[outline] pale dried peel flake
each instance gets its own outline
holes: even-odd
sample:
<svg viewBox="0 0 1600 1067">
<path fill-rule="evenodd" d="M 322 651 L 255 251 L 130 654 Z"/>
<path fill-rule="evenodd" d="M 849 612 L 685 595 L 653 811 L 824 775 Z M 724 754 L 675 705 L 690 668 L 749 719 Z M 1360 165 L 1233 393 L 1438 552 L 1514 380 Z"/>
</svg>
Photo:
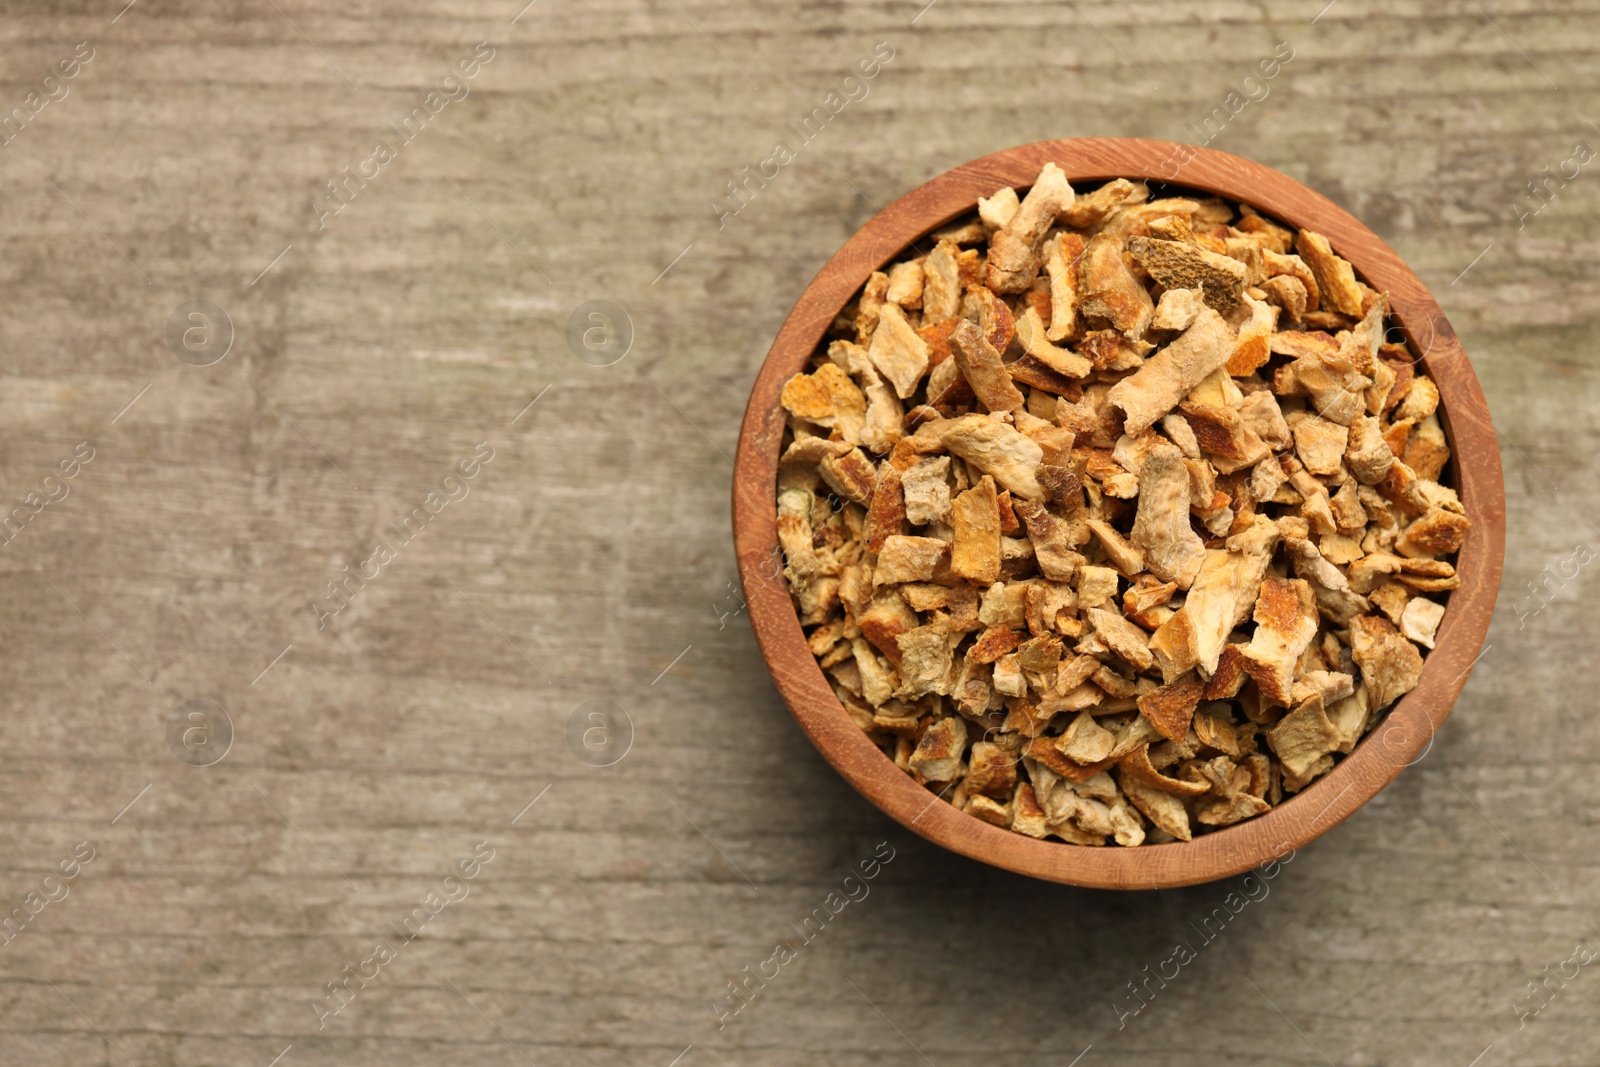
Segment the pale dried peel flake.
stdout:
<svg viewBox="0 0 1600 1067">
<path fill-rule="evenodd" d="M 1446 480 L 1454 464 L 1438 387 L 1404 348 L 1386 343 L 1388 296 L 1369 289 L 1326 238 L 1211 199 L 1151 199 L 1144 183 L 1119 179 L 1076 192 L 1058 166 L 1048 163 L 1030 189 L 998 188 L 924 247 L 874 271 L 803 370 L 784 384 L 776 527 L 788 584 L 811 651 L 851 719 L 905 773 L 965 813 L 1016 833 L 1090 847 L 1190 839 L 1261 815 L 1329 772 L 1421 678 L 1425 652 L 1436 645 L 1471 519 Z"/>
</svg>

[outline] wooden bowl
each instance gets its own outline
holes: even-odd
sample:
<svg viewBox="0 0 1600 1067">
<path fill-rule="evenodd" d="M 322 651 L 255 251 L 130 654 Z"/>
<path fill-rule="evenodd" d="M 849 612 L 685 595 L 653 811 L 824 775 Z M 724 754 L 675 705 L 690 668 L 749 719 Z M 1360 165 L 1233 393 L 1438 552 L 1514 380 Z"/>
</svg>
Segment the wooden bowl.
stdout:
<svg viewBox="0 0 1600 1067">
<path fill-rule="evenodd" d="M 741 429 L 733 489 L 733 523 L 739 568 L 756 637 L 776 682 L 800 725 L 825 758 L 864 796 L 905 827 L 962 855 L 1033 877 L 1088 887 L 1123 889 L 1174 887 L 1225 878 L 1283 857 L 1340 822 L 1428 751 L 1479 653 L 1491 616 L 1503 563 L 1505 528 L 1503 480 L 1496 440 L 1481 387 L 1450 324 L 1421 281 L 1380 238 L 1331 201 L 1276 170 L 1226 153 L 1143 139 L 1088 138 L 1027 144 L 972 161 L 925 183 L 877 214 L 834 255 L 804 290 L 785 322 L 756 381 Z M 1454 482 L 1472 523 L 1456 563 L 1462 586 L 1450 594 L 1435 649 L 1427 654 L 1418 684 L 1334 770 L 1265 815 L 1179 843 L 1098 848 L 1034 839 L 983 822 L 937 799 L 879 751 L 841 706 L 807 646 L 782 570 L 775 515 L 776 470 L 786 420 L 778 399 L 782 383 L 804 368 L 833 319 L 872 273 L 931 230 L 974 210 L 978 199 L 1008 184 L 1023 192 L 1046 162 L 1056 162 L 1076 185 L 1120 177 L 1164 182 L 1248 203 L 1288 224 L 1321 232 L 1369 285 L 1392 296 L 1392 320 L 1402 325 L 1408 346 L 1441 390 L 1441 419 L 1453 451 Z"/>
</svg>

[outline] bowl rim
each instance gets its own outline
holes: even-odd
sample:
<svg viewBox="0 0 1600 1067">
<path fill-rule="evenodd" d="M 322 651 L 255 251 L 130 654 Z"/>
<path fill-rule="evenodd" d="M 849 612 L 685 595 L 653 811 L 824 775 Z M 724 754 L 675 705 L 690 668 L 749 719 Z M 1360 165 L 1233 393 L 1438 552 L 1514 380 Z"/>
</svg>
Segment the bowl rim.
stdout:
<svg viewBox="0 0 1600 1067">
<path fill-rule="evenodd" d="M 833 255 L 800 294 L 761 366 L 742 422 L 734 468 L 732 511 L 737 562 L 752 627 L 775 682 L 796 720 L 824 758 L 861 794 L 896 821 L 926 839 L 970 858 L 1035 878 L 1093 888 L 1130 889 L 1178 887 L 1229 877 L 1285 857 L 1341 822 L 1427 752 L 1476 662 L 1491 618 L 1503 563 L 1505 536 L 1504 480 L 1495 435 L 1482 389 L 1455 332 L 1427 288 L 1382 239 L 1332 201 L 1278 170 L 1228 153 L 1176 143 L 1133 138 L 1079 138 L 1020 145 L 960 165 L 911 190 L 876 214 Z M 1178 843 L 1096 847 L 1032 838 L 984 822 L 943 802 L 884 755 L 846 713 L 808 648 L 784 578 L 776 531 L 776 472 L 785 422 L 778 398 L 784 380 L 803 369 L 833 319 L 869 276 L 932 230 L 968 212 L 1002 186 L 1030 187 L 1045 162 L 1055 162 L 1076 185 L 1124 176 L 1199 190 L 1257 207 L 1272 218 L 1321 233 L 1373 288 L 1390 293 L 1392 321 L 1400 323 L 1408 348 L 1441 390 L 1440 417 L 1450 443 L 1457 490 L 1472 522 L 1456 562 L 1461 587 L 1451 592 L 1433 651 L 1426 654 L 1419 682 L 1332 771 L 1264 815 Z"/>
</svg>

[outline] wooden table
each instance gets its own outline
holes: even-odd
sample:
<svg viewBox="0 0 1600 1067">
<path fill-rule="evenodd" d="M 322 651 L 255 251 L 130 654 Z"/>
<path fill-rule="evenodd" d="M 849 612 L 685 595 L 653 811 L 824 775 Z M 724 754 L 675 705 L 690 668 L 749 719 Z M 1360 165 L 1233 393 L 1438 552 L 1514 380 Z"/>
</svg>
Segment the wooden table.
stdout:
<svg viewBox="0 0 1600 1067">
<path fill-rule="evenodd" d="M 1591 619 L 1598 236 L 1593 166 L 1534 200 L 1525 186 L 1594 153 L 1596 6 L 1273 4 L 837 5 L 463 3 L 364 8 L 118 1 L 6 9 L 0 145 L 3 393 L 4 586 L 0 799 L 0 1064 L 925 1064 L 1592 1064 L 1600 983 L 1579 942 L 1600 947 Z M 1334 198 L 1382 234 L 1429 282 L 1471 352 L 1502 433 L 1511 525 L 1502 607 L 1464 697 L 1428 755 L 1379 798 L 1247 895 L 1243 880 L 1157 894 L 1098 894 L 1030 882 L 948 855 L 900 830 L 851 792 L 811 749 L 778 700 L 740 611 L 728 528 L 729 458 L 749 384 L 790 302 L 828 255 L 878 207 L 949 166 L 1011 144 L 1092 133 L 1203 141 L 1275 166 Z M 877 853 L 867 895 L 831 913 L 828 897 Z M 1271 81 L 1244 82 L 1281 40 L 1294 54 Z M 780 141 L 794 158 L 755 180 Z"/>
</svg>

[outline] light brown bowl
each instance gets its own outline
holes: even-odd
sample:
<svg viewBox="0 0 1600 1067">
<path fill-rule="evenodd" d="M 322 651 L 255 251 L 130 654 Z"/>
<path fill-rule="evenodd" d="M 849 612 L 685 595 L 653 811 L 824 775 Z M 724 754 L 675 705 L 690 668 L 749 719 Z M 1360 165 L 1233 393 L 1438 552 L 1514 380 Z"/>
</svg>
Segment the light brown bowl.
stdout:
<svg viewBox="0 0 1600 1067">
<path fill-rule="evenodd" d="M 733 491 L 733 523 L 739 568 L 758 644 L 793 714 L 819 751 L 860 793 L 901 824 L 931 841 L 975 859 L 1033 877 L 1083 886 L 1115 889 L 1175 887 L 1228 877 L 1289 854 L 1343 820 L 1428 751 L 1475 661 L 1489 624 L 1504 556 L 1505 510 L 1501 465 L 1484 395 L 1455 333 L 1423 283 L 1380 238 L 1331 201 L 1275 170 L 1226 153 L 1143 139 L 1091 138 L 1034 143 L 969 162 L 920 186 L 875 216 L 834 255 L 801 294 L 773 344 L 753 390 L 740 433 Z M 786 420 L 778 399 L 782 383 L 804 368 L 831 322 L 871 274 L 923 235 L 975 209 L 977 198 L 1008 184 L 1023 192 L 1046 162 L 1056 162 L 1075 184 L 1121 177 L 1166 182 L 1250 204 L 1290 225 L 1320 231 L 1368 284 L 1391 295 L 1393 320 L 1402 325 L 1408 346 L 1440 388 L 1442 421 L 1453 452 L 1454 483 L 1472 523 L 1456 563 L 1462 586 L 1450 594 L 1435 649 L 1427 654 L 1419 683 L 1333 771 L 1263 816 L 1180 843 L 1096 848 L 1030 838 L 983 822 L 940 800 L 893 764 L 847 715 L 808 648 L 781 569 L 775 518 L 776 469 Z"/>
</svg>

